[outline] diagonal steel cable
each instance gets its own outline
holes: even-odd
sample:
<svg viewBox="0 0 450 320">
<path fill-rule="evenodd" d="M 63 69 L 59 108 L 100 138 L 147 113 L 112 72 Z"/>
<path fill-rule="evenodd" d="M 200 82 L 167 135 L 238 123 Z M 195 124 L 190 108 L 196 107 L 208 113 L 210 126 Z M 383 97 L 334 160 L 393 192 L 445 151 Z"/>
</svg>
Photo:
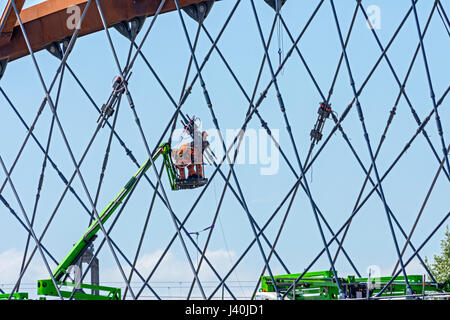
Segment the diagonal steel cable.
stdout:
<svg viewBox="0 0 450 320">
<path fill-rule="evenodd" d="M 400 91 L 388 118 L 387 123 L 383 132 L 375 153 L 375 160 L 378 156 L 384 141 L 385 141 L 388 130 L 393 120 L 396 113 L 397 108 L 403 93 L 416 59 L 418 53 L 420 48 L 420 42 L 417 47 L 416 51 L 411 62 L 407 73 L 403 82 L 400 86 Z M 374 167 L 371 165 L 367 173 L 362 187 L 359 194 L 356 202 L 355 207 L 357 207 L 365 189 L 367 183 L 370 178 L 370 173 Z M 425 129 L 422 132 L 422 133 L 436 158 L 440 162 L 439 157 Z M 422 124 L 415 110 L 409 102 L 409 99 L 407 99 L 408 105 L 414 118 L 419 126 Z M 436 5 L 435 5 L 432 10 L 429 16 L 426 28 L 424 30 L 422 37 L 424 37 L 433 16 Z M 345 240 L 348 231 L 351 225 L 349 224 L 343 235 L 341 242 Z M 339 245 L 334 259 L 336 260 L 339 254 L 340 250 L 340 246 Z M 426 270 L 428 269 L 425 264 L 423 264 Z M 361 9 L 365 15 L 365 12 L 361 6 Z M 385 50 L 380 46 L 382 51 Z M 446 171 L 445 174 L 449 177 Z M 373 186 L 374 184 L 372 181 L 371 183 Z M 387 58 L 387 55 L 384 56 Z"/>
<path fill-rule="evenodd" d="M 19 197 L 16 189 L 14 185 L 8 172 L 4 162 L 0 155 L 0 163 L 9 183 L 17 202 L 24 217 L 24 219 L 31 234 L 39 249 L 40 254 L 42 259 L 54 285 L 58 295 L 61 300 L 64 300 L 58 287 L 47 260 L 45 256 L 40 243 L 35 234 L 30 221 Z M 13 293 L 11 293 L 8 300 L 12 299 Z"/>
<path fill-rule="evenodd" d="M 435 95 L 434 88 L 432 80 L 427 56 L 423 41 L 421 35 L 422 33 L 418 16 L 416 7 L 416 3 L 412 0 L 413 9 L 417 30 L 420 42 L 420 45 L 423 58 L 427 78 L 430 92 L 430 97 L 432 101 L 435 112 L 435 116 L 436 124 L 442 147 L 442 151 L 444 155 L 446 162 L 447 170 L 450 174 L 450 164 L 447 153 L 446 148 L 446 144 L 444 139 L 443 128 L 437 108 L 436 96 Z"/>
<path fill-rule="evenodd" d="M 234 73 L 229 66 L 229 65 L 216 44 L 215 47 L 216 50 L 240 89 L 243 93 L 250 105 L 249 106 L 247 111 L 247 115 L 251 110 L 257 89 L 258 88 L 262 73 L 265 63 L 266 56 L 264 54 L 260 68 L 254 88 L 253 95 L 251 99 L 249 97 Z M 231 177 L 232 172 L 230 168 L 227 176 L 225 185 L 221 194 L 219 202 L 214 216 L 211 225 L 216 225 L 216 222 L 219 217 L 219 213 L 228 187 L 228 183 Z M 200 270 L 201 266 L 209 244 L 211 238 L 215 228 L 211 228 L 208 233 L 207 239 L 206 239 L 202 254 L 199 261 L 197 269 Z M 240 133 L 239 139 L 233 158 L 233 163 L 235 163 L 242 141 L 243 141 L 246 128 Z M 270 47 L 270 44 L 276 24 L 276 19 L 274 19 L 269 37 L 268 44 Z M 214 41 L 210 34 L 203 24 L 203 29 L 205 33 L 211 42 L 214 43 Z M 192 292 L 195 283 L 195 279 L 191 284 L 188 294 L 188 300 Z M 281 263 L 286 272 L 289 272 L 283 261 L 280 260 Z M 273 247 L 271 249 L 273 252 Z"/>
<path fill-rule="evenodd" d="M 445 160 L 444 158 L 435 175 L 430 187 L 422 204 L 418 214 L 414 222 L 405 244 L 401 252 L 402 257 L 403 256 L 409 243 L 410 243 L 412 236 L 423 213 L 423 212 L 436 183 L 439 176 L 444 166 Z M 393 270 L 392 275 L 394 275 L 397 270 L 397 269 L 399 262 L 397 262 Z M 430 276 L 435 283 L 436 281 L 431 272 L 429 272 Z M 450 151 L 450 145 L 447 149 L 447 155 Z"/>
<path fill-rule="evenodd" d="M 425 240 L 424 240 L 422 244 L 418 247 L 407 261 L 405 261 L 405 266 L 407 266 L 413 259 L 418 253 L 428 242 L 439 229 L 443 225 L 450 215 L 450 212 L 448 212 L 441 221 Z M 382 295 L 385 291 L 391 284 L 399 275 L 402 272 L 399 269 L 391 279 L 374 297 L 378 297 Z"/>
<path fill-rule="evenodd" d="M 161 184 L 161 179 L 153 162 L 152 154 L 149 148 L 147 140 L 145 136 L 136 111 L 134 103 L 132 99 L 126 83 L 124 83 L 124 87 L 128 102 L 135 118 L 136 123 L 141 137 L 148 155 L 155 174 L 159 183 Z M 162 184 L 161 189 L 165 201 L 169 210 L 169 213 L 179 237 L 181 243 L 187 259 L 194 276 L 198 279 L 198 275 L 196 273 L 190 256 L 187 250 L 186 244 L 178 228 L 177 222 L 173 211 L 168 200 L 167 195 Z M 96 0 L 96 5 L 102 21 L 107 38 L 113 54 L 114 59 L 122 80 L 125 79 L 112 42 L 100 4 L 98 0 Z M 202 287 L 199 282 L 199 287 L 203 297 L 206 298 Z M 135 297 L 128 283 L 127 284 L 131 295 L 135 298 Z"/>
<path fill-rule="evenodd" d="M 256 236 L 256 230 L 252 216 L 250 213 L 247 205 L 241 188 L 235 172 L 233 168 L 234 164 L 230 162 L 227 151 L 215 113 L 213 107 L 207 88 L 200 70 L 200 68 L 194 52 L 190 38 L 188 34 L 186 26 L 182 15 L 180 9 L 178 1 L 174 0 L 178 13 L 184 32 L 192 57 L 193 55 L 194 64 L 196 68 L 201 87 L 202 87 L 205 100 L 211 114 L 212 120 L 217 131 L 219 135 L 219 139 L 221 143 L 223 149 L 226 154 L 238 192 L 241 199 L 244 205 L 244 209 L 246 213 L 254 235 L 257 240 L 258 246 L 260 250 L 263 260 L 266 265 L 272 280 L 274 280 L 273 275 L 260 241 Z"/>
<path fill-rule="evenodd" d="M 293 172 L 296 178 L 298 179 L 298 176 L 287 158 L 276 140 L 272 135 L 270 129 L 267 124 L 262 118 L 258 111 L 256 113 L 260 120 L 262 124 L 263 128 L 265 128 L 271 138 L 276 145 L 285 160 Z M 253 101 L 250 101 L 250 99 L 237 78 L 233 71 L 222 54 L 218 47 L 216 45 L 216 49 L 221 58 L 229 71 L 248 101 L 251 102 L 251 106 L 253 103 Z M 330 230 L 331 234 L 333 234 L 333 232 L 329 225 L 326 221 L 319 209 L 318 208 L 318 212 L 321 218 L 326 224 L 328 229 Z M 358 270 L 354 266 L 350 258 L 346 255 L 350 263 L 354 268 L 356 273 L 359 274 Z M 204 30 L 211 41 L 212 40 L 211 36 L 210 36 L 205 27 Z M 272 252 L 270 255 L 274 252 L 274 245 L 271 250 Z M 276 238 L 279 238 L 280 231 L 279 231 Z M 305 191 L 306 190 L 303 184 L 301 184 Z M 287 214 L 290 213 L 288 209 Z M 290 271 L 285 271 L 288 273 Z M 276 19 L 273 20 L 276 22 Z M 258 77 L 259 78 L 260 74 Z"/>
<path fill-rule="evenodd" d="M 46 166 L 47 164 L 48 154 L 53 133 L 54 123 L 55 120 L 53 116 L 50 126 L 44 158 L 40 175 L 38 183 L 37 191 L 31 219 L 31 226 L 33 226 L 35 221 L 38 205 L 43 184 L 45 175 Z M 29 246 L 29 243 L 31 239 L 31 234 L 28 234 L 22 261 L 20 271 L 22 271 L 24 267 Z M 55 105 L 56 109 L 58 106 L 64 75 L 64 67 L 61 73 L 60 81 L 58 87 L 56 100 Z M 20 290 L 20 281 L 19 285 L 17 290 Z"/>
<path fill-rule="evenodd" d="M 381 195 L 389 226 L 395 247 L 400 263 L 405 280 L 407 288 L 407 294 L 410 294 L 412 291 L 407 278 L 407 274 L 402 261 L 399 248 L 398 243 L 392 223 L 391 215 L 390 215 L 388 207 L 383 188 L 382 187 L 379 174 L 378 169 L 375 162 L 373 151 L 370 140 L 367 130 L 361 105 L 358 96 L 348 56 L 345 48 L 341 30 L 335 7 L 333 0 L 330 0 L 334 18 L 338 32 L 339 38 L 341 45 L 343 51 L 351 86 L 354 94 L 355 102 L 357 108 L 358 114 L 362 127 L 367 146 L 377 180 L 379 190 Z"/>
<path fill-rule="evenodd" d="M 278 101 L 286 126 L 287 131 L 301 172 L 303 176 L 305 172 L 299 156 L 297 147 L 292 133 L 291 126 L 287 117 L 286 108 L 276 79 L 275 74 L 268 52 L 267 48 L 262 31 L 257 12 L 255 7 L 254 0 L 251 0 L 252 9 L 258 28 L 261 40 L 267 57 L 267 61 L 270 71 L 272 79 L 277 95 Z M 310 201 L 313 211 L 314 216 L 317 224 L 322 241 L 326 246 L 326 242 L 324 234 L 318 215 L 316 208 L 313 203 L 312 195 L 308 184 L 306 180 L 304 180 L 307 195 Z M 337 277 L 337 273 L 329 251 L 327 246 L 326 248 L 327 254 L 334 276 L 336 282 L 339 290 L 341 296 L 343 292 L 339 278 Z M 272 279 L 273 283 L 276 282 Z"/>
<path fill-rule="evenodd" d="M 335 74 L 333 83 L 329 91 L 330 94 L 327 100 L 326 99 L 312 72 L 305 59 L 298 48 L 293 37 L 280 12 L 278 10 L 277 14 L 294 47 L 307 72 L 323 101 L 327 101 L 326 104 L 330 100 L 331 96 L 340 66 L 343 58 L 343 54 L 341 54 L 341 58 L 338 64 L 337 70 Z M 300 185 L 303 188 L 306 194 L 306 189 L 303 183 L 301 182 L 296 186 L 282 222 L 274 243 L 274 248 L 280 237 L 296 194 Z M 338 126 L 345 140 L 348 144 L 359 162 L 359 158 L 341 126 Z M 357 8 L 355 10 L 350 26 L 345 45 L 348 43 L 356 18 Z M 315 203 L 319 216 L 327 227 L 332 235 L 334 235 L 333 231 L 319 209 Z M 286 156 L 279 146 L 280 152 L 296 178 L 297 179 L 299 178 Z M 344 249 L 344 254 L 358 276 L 361 275 Z M 265 269 L 263 269 L 253 292 L 252 299 L 254 298 L 262 277 L 264 275 Z M 307 165 L 315 144 L 312 143 L 305 161 L 305 166 Z M 263 125 L 270 135 L 270 131 L 266 123 L 261 120 Z M 335 123 L 337 121 L 334 116 Z M 272 138 L 274 142 L 276 141 Z"/>
<path fill-rule="evenodd" d="M 381 178 L 381 182 L 383 181 L 399 161 L 409 148 L 413 142 L 428 123 L 434 113 L 434 108 L 418 128 L 411 139 L 407 142 L 405 146 L 400 153 L 389 167 Z M 329 240 L 328 245 L 332 243 L 346 227 L 355 216 L 360 210 L 375 191 L 378 187 L 378 183 L 367 195 L 358 207 L 352 213 L 333 237 Z M 298 282 L 315 263 L 325 251 L 323 248 L 319 253 L 308 266 L 304 271 L 294 282 L 287 290 L 286 294 L 288 294 Z M 450 91 L 450 86 L 449 86 L 438 102 L 438 107 L 442 103 L 447 95 Z M 404 233 L 405 238 L 408 237 Z"/>
</svg>

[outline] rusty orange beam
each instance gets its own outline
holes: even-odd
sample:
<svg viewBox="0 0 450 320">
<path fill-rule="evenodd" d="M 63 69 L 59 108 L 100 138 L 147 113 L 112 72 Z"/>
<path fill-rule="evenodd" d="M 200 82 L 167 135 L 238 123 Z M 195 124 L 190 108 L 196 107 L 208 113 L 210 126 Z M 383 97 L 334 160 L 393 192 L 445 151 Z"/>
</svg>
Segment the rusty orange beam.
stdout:
<svg viewBox="0 0 450 320">
<path fill-rule="evenodd" d="M 7 4 L 4 9 L 0 22 L 0 32 L 5 36 L 10 36 L 15 26 L 17 21 L 17 17 L 15 13 L 14 9 L 12 5 L 11 0 L 9 0 Z M 15 2 L 16 8 L 20 13 L 22 9 L 25 2 L 25 0 L 16 0 Z"/>
<path fill-rule="evenodd" d="M 73 6 L 78 6 L 83 13 L 88 0 L 48 0 L 44 2 L 28 8 L 21 11 L 20 16 L 29 39 L 32 48 L 34 52 L 40 51 L 46 46 L 54 42 L 59 42 L 68 37 L 72 36 L 74 30 L 69 28 L 67 21 L 73 18 L 73 12 L 67 9 Z M 162 0 L 99 0 L 106 22 L 109 27 L 122 21 L 127 21 L 133 18 L 141 16 L 151 16 L 155 14 Z M 0 60 L 7 59 L 11 61 L 18 59 L 29 54 L 20 26 L 15 21 L 15 25 L 8 37 L 0 36 Z M 94 0 L 89 7 L 79 33 L 80 37 L 103 30 L 103 25 Z M 164 13 L 176 10 L 175 4 L 173 0 L 167 0 L 161 12 Z M 184 7 L 189 5 L 199 3 L 205 0 L 178 0 L 180 7 Z M 21 0 L 15 0 L 17 6 Z M 14 9 L 11 13 L 15 16 Z"/>
</svg>

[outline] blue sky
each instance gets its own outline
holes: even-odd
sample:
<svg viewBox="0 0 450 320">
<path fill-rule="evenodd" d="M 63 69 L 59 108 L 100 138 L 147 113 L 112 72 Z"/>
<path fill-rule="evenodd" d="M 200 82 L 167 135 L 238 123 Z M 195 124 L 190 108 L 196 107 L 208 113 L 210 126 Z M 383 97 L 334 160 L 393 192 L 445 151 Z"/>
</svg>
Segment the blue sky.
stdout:
<svg viewBox="0 0 450 320">
<path fill-rule="evenodd" d="M 334 230 L 339 229 L 351 212 L 364 179 L 364 174 L 340 134 L 336 133 L 307 176 L 314 200 Z M 420 135 L 383 184 L 388 204 L 408 233 L 439 165 L 422 135 Z M 395 251 L 382 201 L 375 194 L 357 215 L 344 246 L 364 276 L 369 265 L 378 265 L 384 274 L 388 274 L 395 263 Z M 173 12 L 159 17 L 142 50 L 173 97 L 178 102 L 190 53 L 177 13 Z M 301 160 L 304 161 L 310 144 L 309 133 L 317 119 L 317 108 L 321 98 L 295 51 L 278 80 Z M 218 46 L 250 96 L 264 52 L 249 1 L 242 1 Z M 111 91 L 111 80 L 118 74 L 104 31 L 78 39 L 68 62 L 99 106 L 105 102 Z M 302 271 L 323 246 L 308 198 L 299 190 L 277 249 L 292 273 Z M 323 92 L 328 93 L 341 51 L 329 1 L 325 2 L 298 46 Z M 260 175 L 261 164 L 236 165 L 235 169 L 249 209 L 259 225 L 263 225 L 295 182 L 295 177 L 281 158 L 278 174 L 267 176 Z M 138 57 L 129 85 L 146 136 L 152 149 L 175 109 L 143 62 Z M 254 237 L 246 215 L 228 189 L 220 215 L 220 222 L 215 228 L 210 247 L 212 258 L 223 273 Z M 79 159 L 95 128 L 98 114 L 71 76 L 66 71 L 57 112 L 75 157 Z M 203 75 L 221 129 L 240 129 L 249 104 L 215 52 L 204 70 Z M 373 149 L 377 144 L 400 89 L 384 60 L 361 95 L 361 103 Z M 28 123 L 33 120 L 44 95 L 30 56 L 8 64 L 7 71 L 0 84 Z M 89 218 L 72 195 L 68 193 L 43 242 L 57 259 L 62 259 L 86 229 Z M 132 260 L 153 193 L 147 183 L 141 183 L 112 233 L 112 237 Z M 436 95 L 439 99 L 449 84 L 448 35 L 439 16 L 435 14 L 424 42 Z M 347 53 L 358 89 L 381 53 L 360 11 Z M 3 205 L 0 209 L 0 260 L 8 271 L 0 283 L 12 283 L 17 277 L 16 264 L 3 261 L 20 260 L 27 234 Z M 27 213 L 31 217 L 43 156 L 34 142 L 29 141 L 12 177 Z M 143 274 L 147 274 L 155 258 L 174 233 L 174 227 L 166 207 L 157 199 L 151 218 L 140 261 Z M 418 128 L 403 97 L 377 162 L 379 171 L 383 173 Z M 115 196 L 137 169 L 114 139 L 98 207 L 99 211 Z M 441 173 L 412 240 L 417 247 L 448 211 L 449 181 Z M 11 165 L 26 134 L 24 128 L 2 96 L 0 104 L 2 110 L 0 152 L 7 166 Z M 412 14 L 387 54 L 402 82 L 405 76 L 418 42 L 415 20 Z M 419 54 L 406 88 L 408 95 L 421 120 L 433 109 L 422 56 Z M 375 32 L 385 46 L 411 5 L 410 1 L 364 0 L 363 6 L 377 5 L 381 10 L 381 29 Z M 64 188 L 55 171 L 48 165 L 34 229 L 40 235 Z M 273 86 L 259 111 L 271 128 L 279 130 L 281 146 L 298 172 L 295 156 L 276 97 Z M 216 177 L 185 227 L 196 232 L 210 225 L 224 184 L 220 177 Z M 147 155 L 128 104 L 123 98 L 116 130 L 141 164 Z M 104 127 L 95 141 L 81 169 L 91 195 L 95 192 L 110 130 Z M 288 1 L 281 12 L 295 39 L 319 1 Z M 179 241 L 176 241 L 166 266 L 155 276 L 155 280 L 188 280 L 192 277 Z M 366 167 L 370 167 L 370 159 L 356 109 L 352 109 L 342 125 Z M 200 117 L 205 129 L 214 127 L 198 81 L 182 111 Z M 342 67 L 331 101 L 333 109 L 340 115 L 353 97 L 347 70 Z M 162 176 L 171 207 L 182 220 L 201 190 L 170 192 L 166 177 Z M 233 276 L 234 280 L 255 280 L 264 265 L 256 245 Z M 68 178 L 74 168 L 59 132 L 56 127 L 49 154 Z M 216 3 L 205 25 L 213 37 L 217 35 L 235 2 L 228 0 Z M 120 281 L 109 247 L 105 247 L 100 255 L 103 281 Z M 52 80 L 59 62 L 43 50 L 35 55 L 47 85 Z M 269 54 L 272 62 L 277 68 L 279 44 L 285 54 L 292 45 L 285 31 L 275 35 Z M 335 1 L 341 26 L 346 35 L 355 6 L 351 1 Z M 266 40 L 275 14 L 263 1 L 255 1 Z M 44 146 L 51 121 L 51 112 L 47 105 L 34 132 Z M 111 29 L 112 38 L 122 66 L 125 62 L 129 46 L 127 40 Z M 448 100 L 439 109 L 446 142 L 450 141 Z M 442 150 L 434 118 L 426 128 L 440 158 Z M 419 1 L 417 8 L 422 29 L 431 10 L 432 1 Z M 443 228 L 424 249 L 421 255 L 430 257 L 438 251 Z M 40 257 L 35 256 L 35 267 L 26 278 L 30 282 L 46 275 Z M 200 63 L 212 44 L 202 33 L 197 54 Z M 342 255 L 335 266 L 341 275 L 354 273 Z M 287 205 L 265 234 L 273 241 Z M 89 203 L 78 177 L 72 185 L 85 203 Z M 2 194 L 21 215 L 11 190 L 8 186 Z M 271 77 L 266 64 L 258 92 L 265 88 Z M 312 270 L 328 269 L 329 265 L 324 255 Z M 195 35 L 196 23 L 185 16 L 191 39 Z M 249 129 L 260 130 L 260 123 L 255 117 L 249 124 Z M 324 137 L 331 131 L 333 121 L 326 121 Z M 275 274 L 284 272 L 278 262 L 272 264 Z M 416 261 L 409 270 L 423 274 Z M 206 232 L 198 237 L 200 247 L 205 243 Z M 197 255 L 192 246 L 187 245 L 194 261 Z M 213 171 L 213 166 L 206 166 L 207 175 Z M 397 233 L 402 248 L 405 240 Z M 203 278 L 215 280 L 208 272 Z M 227 175 L 229 166 L 224 164 L 223 171 Z M 148 176 L 156 180 L 151 169 Z"/>
</svg>

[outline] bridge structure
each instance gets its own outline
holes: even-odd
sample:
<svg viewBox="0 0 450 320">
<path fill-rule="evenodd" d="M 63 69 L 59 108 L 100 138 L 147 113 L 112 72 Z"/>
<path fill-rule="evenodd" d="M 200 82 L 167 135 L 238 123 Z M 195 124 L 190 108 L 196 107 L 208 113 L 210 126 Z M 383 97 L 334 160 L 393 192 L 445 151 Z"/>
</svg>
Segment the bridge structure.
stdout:
<svg viewBox="0 0 450 320">
<path fill-rule="evenodd" d="M 116 299 L 163 298 L 151 281 L 160 278 L 189 283 L 178 296 L 212 299 L 237 297 L 287 299 L 376 299 L 396 297 L 448 297 L 448 279 L 437 278 L 423 252 L 438 243 L 450 213 L 446 195 L 450 190 L 448 83 L 450 25 L 445 2 L 413 0 L 379 7 L 360 1 L 319 0 L 307 2 L 276 0 L 46 0 L 27 7 L 26 0 L 7 0 L 0 21 L 0 83 L 2 122 L 0 157 L 0 264 L 6 265 L 11 248 L 19 248 L 10 288 L 0 287 L 0 299 L 24 299 L 30 297 L 20 289 L 24 279 L 36 281 L 37 295 L 62 299 Z M 199 117 L 212 130 L 201 164 L 208 167 L 201 183 L 180 179 L 171 146 L 177 143 L 176 129 L 185 129 Z M 237 164 L 248 142 L 259 147 L 266 141 L 272 148 L 269 162 L 279 159 L 275 173 Z M 227 282 L 239 283 L 239 268 L 244 265 L 246 280 L 254 280 L 253 291 L 227 286 Z M 380 260 L 389 266 L 388 275 L 373 275 L 374 268 L 364 269 Z M 101 286 L 103 277 L 119 279 L 122 285 L 116 288 Z M 115 271 L 103 272 L 104 261 L 108 261 Z M 105 74 L 113 78 L 112 86 L 104 85 Z M 45 280 L 32 274 L 38 267 Z M 389 20 L 380 27 L 384 11 Z M 228 128 L 236 134 L 225 137 Z"/>
</svg>

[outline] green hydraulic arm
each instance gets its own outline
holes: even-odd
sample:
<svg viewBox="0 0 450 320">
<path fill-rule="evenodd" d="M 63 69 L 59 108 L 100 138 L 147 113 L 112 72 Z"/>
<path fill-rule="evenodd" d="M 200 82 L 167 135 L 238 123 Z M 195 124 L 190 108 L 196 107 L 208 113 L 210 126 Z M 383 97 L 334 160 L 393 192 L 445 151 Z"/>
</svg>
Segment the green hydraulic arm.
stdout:
<svg viewBox="0 0 450 320">
<path fill-rule="evenodd" d="M 162 155 L 172 190 L 178 190 L 175 180 L 177 176 L 170 155 L 171 149 L 169 143 L 163 143 L 152 156 L 152 162 L 150 158 L 144 163 L 134 175 L 126 184 L 120 192 L 103 210 L 99 216 L 101 223 L 105 224 L 137 184 L 140 179 L 147 171 L 158 157 Z M 60 281 L 66 276 L 70 266 L 75 264 L 84 253 L 89 246 L 95 239 L 100 228 L 100 224 L 98 219 L 96 219 L 71 250 L 54 271 L 53 276 L 59 285 L 72 286 L 72 284 Z M 80 288 L 93 289 L 104 291 L 109 291 L 107 296 L 90 295 L 80 292 L 76 292 L 75 298 L 84 299 L 120 299 L 120 289 L 99 286 L 85 285 L 81 284 Z M 43 295 L 58 295 L 51 280 L 38 280 L 38 294 Z M 63 296 L 67 296 L 67 292 L 61 292 Z"/>
</svg>

